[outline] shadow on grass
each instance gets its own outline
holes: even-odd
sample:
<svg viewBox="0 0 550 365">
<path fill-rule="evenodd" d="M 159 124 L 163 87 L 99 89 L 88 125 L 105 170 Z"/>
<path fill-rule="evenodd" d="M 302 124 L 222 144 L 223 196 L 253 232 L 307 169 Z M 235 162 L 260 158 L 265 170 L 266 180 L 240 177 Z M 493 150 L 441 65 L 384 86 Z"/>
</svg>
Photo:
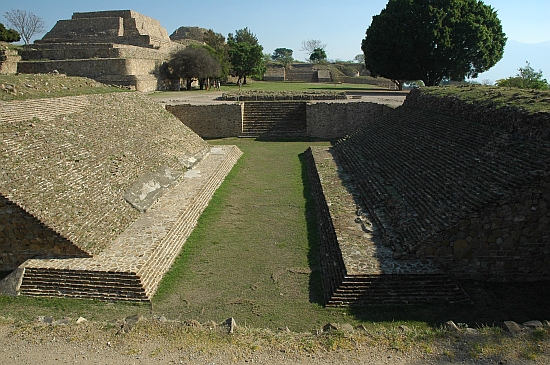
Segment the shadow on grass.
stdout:
<svg viewBox="0 0 550 365">
<path fill-rule="evenodd" d="M 310 276 L 309 285 L 309 293 L 310 302 L 323 305 L 323 293 L 322 282 L 319 258 L 319 238 L 317 226 L 315 204 L 310 186 L 305 155 L 306 154 L 302 153 L 299 156 L 301 167 L 301 175 L 303 186 L 303 194 L 305 201 L 305 216 L 307 228 L 308 248 L 308 260 L 310 268 L 312 272 Z"/>
</svg>

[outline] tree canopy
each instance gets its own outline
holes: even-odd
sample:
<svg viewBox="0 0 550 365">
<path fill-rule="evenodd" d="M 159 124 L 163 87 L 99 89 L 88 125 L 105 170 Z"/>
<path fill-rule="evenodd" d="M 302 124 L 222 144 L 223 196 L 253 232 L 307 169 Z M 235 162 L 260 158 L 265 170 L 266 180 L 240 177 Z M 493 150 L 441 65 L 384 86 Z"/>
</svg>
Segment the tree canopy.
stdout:
<svg viewBox="0 0 550 365">
<path fill-rule="evenodd" d="M 3 25 L 5 24 L 0 23 L 0 41 L 11 43 L 12 42 L 16 42 L 20 40 L 21 39 L 20 35 L 16 30 L 12 29 L 8 29 Z"/>
<path fill-rule="evenodd" d="M 237 30 L 235 35 L 230 33 L 228 36 L 228 44 L 229 48 L 228 53 L 230 62 L 232 66 L 232 74 L 238 77 L 240 82 L 242 78 L 245 85 L 247 76 L 258 74 L 262 75 L 265 70 L 265 66 L 263 48 L 259 43 L 256 36 L 246 28 L 241 30 Z"/>
<path fill-rule="evenodd" d="M 327 58 L 327 56 L 325 50 L 321 48 L 316 48 L 312 53 L 310 56 L 310 61 L 316 63 L 318 63 L 326 60 Z"/>
<path fill-rule="evenodd" d="M 8 22 L 21 36 L 25 44 L 29 44 L 32 37 L 37 34 L 44 32 L 44 22 L 41 17 L 39 17 L 32 13 L 24 10 L 12 10 L 4 13 L 4 15 Z"/>
<path fill-rule="evenodd" d="M 231 33 L 228 34 L 228 41 L 239 43 L 244 43 L 244 42 L 248 43 L 252 45 L 259 45 L 258 39 L 257 38 L 255 34 L 250 31 L 246 26 L 244 29 L 236 30 L 235 35 Z"/>
<path fill-rule="evenodd" d="M 221 72 L 220 77 L 224 78 L 229 75 L 231 64 L 230 66 L 228 51 L 228 45 L 223 35 L 219 33 L 215 33 L 211 28 L 204 33 L 203 39 L 207 46 L 211 47 L 214 52 L 210 52 L 220 63 L 221 68 Z"/>
<path fill-rule="evenodd" d="M 310 60 L 311 56 L 315 51 L 317 49 L 321 49 L 324 51 L 327 45 L 325 44 L 320 40 L 312 39 L 310 39 L 306 41 L 302 41 L 302 46 L 300 49 L 301 52 L 305 52 L 307 55 L 306 60 Z"/>
<path fill-rule="evenodd" d="M 174 53 L 166 64 L 167 74 L 172 78 L 177 78 L 186 79 L 186 88 L 190 91 L 193 78 L 194 79 L 198 79 L 200 84 L 200 88 L 203 89 L 205 82 L 208 78 L 220 77 L 221 69 L 219 61 L 211 55 L 209 51 L 205 47 L 189 46 Z"/>
<path fill-rule="evenodd" d="M 500 87 L 515 87 L 525 89 L 535 89 L 546 90 L 550 89 L 550 85 L 549 85 L 547 80 L 543 79 L 543 75 L 541 69 L 537 72 L 531 67 L 529 62 L 526 62 L 526 66 L 518 69 L 519 73 L 515 77 L 511 77 L 501 80 L 497 80 L 496 84 Z"/>
<path fill-rule="evenodd" d="M 503 56 L 506 38 L 496 12 L 489 6 L 478 0 L 390 0 L 379 15 L 374 16 L 361 47 L 365 56 L 365 64 L 373 76 L 381 76 L 391 79 L 401 88 L 405 80 L 421 80 L 428 86 L 438 85 L 444 78 L 461 81 L 466 77 L 473 78 L 495 65 Z"/>
<path fill-rule="evenodd" d="M 276 48 L 271 56 L 272 60 L 280 62 L 285 68 L 289 68 L 293 61 L 294 61 L 293 56 L 293 51 L 292 49 L 284 48 Z"/>
</svg>

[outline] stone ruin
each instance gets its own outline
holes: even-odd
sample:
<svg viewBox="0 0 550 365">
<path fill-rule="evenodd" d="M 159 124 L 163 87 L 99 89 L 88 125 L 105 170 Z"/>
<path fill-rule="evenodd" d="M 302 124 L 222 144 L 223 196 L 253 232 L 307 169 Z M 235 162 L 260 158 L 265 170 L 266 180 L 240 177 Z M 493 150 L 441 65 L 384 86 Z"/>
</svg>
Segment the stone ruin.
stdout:
<svg viewBox="0 0 550 365">
<path fill-rule="evenodd" d="M 108 300 L 149 301 L 156 291 L 163 276 L 169 269 L 213 194 L 242 153 L 234 146 L 220 146 L 212 147 L 158 104 L 139 93 L 121 93 L 3 102 L 0 111 L 0 271 L 12 272 L 0 281 L 0 294 L 54 297 L 53 296 Z"/>
<path fill-rule="evenodd" d="M 431 97 L 413 89 L 402 106 L 373 121 L 328 149 L 312 147 L 307 153 L 308 169 L 317 207 L 321 243 L 321 260 L 325 298 L 327 305 L 423 303 L 443 301 L 454 302 L 468 301 L 468 295 L 461 290 L 458 284 L 460 280 L 506 281 L 526 282 L 550 279 L 550 117 L 548 113 L 531 114 L 512 109 L 497 110 L 483 105 L 467 104 L 456 99 Z"/>
<path fill-rule="evenodd" d="M 17 65 L 21 58 L 17 51 L 9 49 L 6 43 L 0 42 L 0 74 L 12 74 L 17 72 Z"/>
<path fill-rule="evenodd" d="M 171 41 L 166 30 L 160 25 L 159 21 L 130 10 L 108 11 L 74 13 L 70 20 L 60 20 L 43 38 L 28 46 L 21 53 L 22 60 L 18 66 L 18 73 L 49 73 L 55 70 L 68 75 L 88 77 L 103 83 L 123 86 L 142 91 L 154 91 L 165 87 L 163 80 L 159 76 L 159 66 L 167 60 L 171 52 L 183 46 Z"/>
</svg>

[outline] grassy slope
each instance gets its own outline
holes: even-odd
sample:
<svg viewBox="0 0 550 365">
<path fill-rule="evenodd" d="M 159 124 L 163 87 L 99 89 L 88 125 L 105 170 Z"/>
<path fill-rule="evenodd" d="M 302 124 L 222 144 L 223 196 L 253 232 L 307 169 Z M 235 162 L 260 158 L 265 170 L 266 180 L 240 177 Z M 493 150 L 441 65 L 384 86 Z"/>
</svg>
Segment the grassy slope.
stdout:
<svg viewBox="0 0 550 365">
<path fill-rule="evenodd" d="M 457 97 L 471 103 L 493 104 L 498 107 L 512 106 L 521 108 L 533 113 L 538 112 L 550 113 L 550 91 L 497 87 L 493 86 L 471 85 L 461 85 L 463 86 L 436 87 L 422 88 L 423 93 L 431 95 Z"/>
<path fill-rule="evenodd" d="M 67 77 L 63 75 L 45 74 L 23 74 L 19 75 L 0 75 L 0 83 L 4 88 L 8 86 L 15 86 L 16 92 L 8 92 L 4 90 L 0 90 L 0 101 L 21 100 L 43 98 L 49 98 L 89 94 L 96 94 L 112 92 L 125 91 L 124 89 L 111 86 L 107 86 L 90 79 L 81 77 Z"/>
</svg>

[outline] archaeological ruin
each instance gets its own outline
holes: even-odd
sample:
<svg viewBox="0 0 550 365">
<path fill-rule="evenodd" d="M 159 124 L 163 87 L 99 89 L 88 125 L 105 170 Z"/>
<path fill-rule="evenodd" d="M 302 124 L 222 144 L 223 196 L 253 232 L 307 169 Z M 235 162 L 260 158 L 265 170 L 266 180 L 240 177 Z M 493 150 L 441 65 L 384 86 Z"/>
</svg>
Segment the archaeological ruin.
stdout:
<svg viewBox="0 0 550 365">
<path fill-rule="evenodd" d="M 456 98 L 437 98 L 414 89 L 408 96 L 403 106 L 373 121 L 351 135 L 341 139 L 332 148 L 311 148 L 308 153 L 310 179 L 316 200 L 321 240 L 321 258 L 326 304 L 332 305 L 433 302 L 437 301 L 458 302 L 469 299 L 456 283 L 456 279 L 527 282 L 550 279 L 550 169 L 550 116 L 547 112 L 534 115 L 512 108 L 499 110 L 483 105 L 468 104 Z"/>
<path fill-rule="evenodd" d="M 0 294 L 54 296 L 108 300 L 150 301 L 213 194 L 242 153 L 236 146 L 211 146 L 202 138 L 241 137 L 263 139 L 319 139 L 336 141 L 331 148 L 313 147 L 306 151 L 307 169 L 316 208 L 320 241 L 320 259 L 325 303 L 330 306 L 469 301 L 469 296 L 459 285 L 461 279 L 530 282 L 550 279 L 550 113 L 530 114 L 514 108 L 495 108 L 450 97 L 435 97 L 414 89 L 398 108 L 356 100 L 298 100 L 288 96 L 258 96 L 254 99 L 210 102 L 204 105 L 177 103 L 164 106 L 137 92 L 0 102 L 0 271 L 12 272 L 0 281 Z M 173 49 L 184 46 L 173 42 L 158 21 L 130 10 L 75 13 L 70 20 L 60 20 L 50 32 L 20 53 L 0 49 L 1 73 L 56 73 L 81 76 L 143 92 L 166 88 L 157 71 Z M 266 76 L 276 80 L 327 81 L 331 72 L 304 65 L 289 70 L 274 69 Z"/>
<path fill-rule="evenodd" d="M 74 13 L 70 20 L 61 20 L 41 39 L 26 47 L 20 52 L 22 59 L 18 65 L 17 71 L 23 73 L 50 73 L 55 70 L 66 75 L 88 77 L 103 83 L 124 86 L 141 91 L 154 91 L 167 87 L 159 74 L 159 66 L 169 58 L 170 53 L 182 46 L 170 40 L 167 32 L 158 21 L 131 10 L 105 11 L 79 13 Z"/>
<path fill-rule="evenodd" d="M 34 296 L 59 296 L 108 300 L 150 301 L 163 275 L 170 267 L 213 194 L 242 153 L 234 146 L 211 146 L 169 113 L 159 104 L 138 93 L 113 93 L 109 94 L 4 102 L 0 111 L 0 161 L 0 270 L 13 272 L 0 282 L 0 292 Z"/>
</svg>

